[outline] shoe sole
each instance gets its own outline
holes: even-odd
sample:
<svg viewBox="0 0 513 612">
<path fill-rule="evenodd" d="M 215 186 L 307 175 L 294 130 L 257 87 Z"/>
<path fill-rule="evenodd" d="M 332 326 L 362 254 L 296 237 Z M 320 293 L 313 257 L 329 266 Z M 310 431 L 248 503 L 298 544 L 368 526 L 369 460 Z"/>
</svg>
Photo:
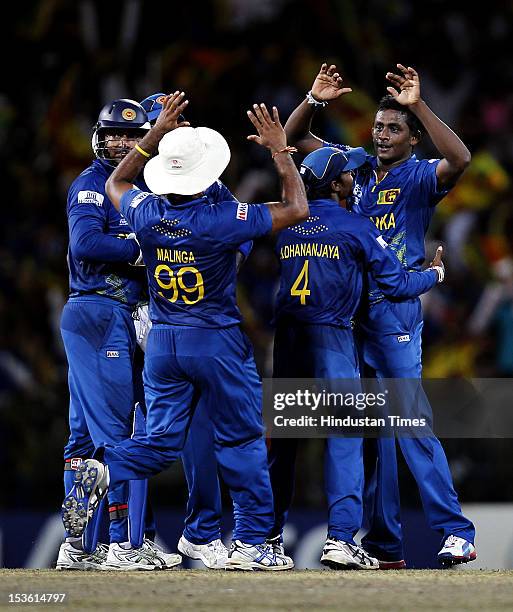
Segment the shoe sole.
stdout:
<svg viewBox="0 0 513 612">
<path fill-rule="evenodd" d="M 132 564 L 125 566 L 117 566 L 105 564 L 101 566 L 103 571 L 159 571 L 166 568 L 160 566 L 144 566 Z"/>
<path fill-rule="evenodd" d="M 72 567 L 68 566 L 56 565 L 56 570 L 63 571 L 99 571 L 103 569 L 103 565 L 99 564 L 93 566 Z"/>
<path fill-rule="evenodd" d="M 209 563 L 203 555 L 199 552 L 191 551 L 186 545 L 182 544 L 182 540 L 179 540 L 177 547 L 178 551 L 183 555 L 191 559 L 200 561 L 204 564 L 207 569 L 211 569 L 216 570 L 225 569 L 225 565 L 220 566 L 216 565 L 215 566 L 209 565 Z"/>
<path fill-rule="evenodd" d="M 256 563 L 246 562 L 227 562 L 224 569 L 230 571 L 284 571 L 294 569 L 294 565 L 274 566 L 264 566 L 260 564 Z"/>
<path fill-rule="evenodd" d="M 62 508 L 62 521 L 67 532 L 73 537 L 82 537 L 89 520 L 108 490 L 108 484 L 102 488 L 102 482 L 106 477 L 106 470 L 100 463 L 101 469 L 95 466 L 91 466 L 86 463 L 82 463 L 75 473 L 75 483 L 70 492 L 63 501 Z"/>
<path fill-rule="evenodd" d="M 361 565 L 355 562 L 347 561 L 348 562 L 336 560 L 324 556 L 320 558 L 320 563 L 334 570 L 375 570 L 379 569 L 379 566 L 367 566 Z"/>
<path fill-rule="evenodd" d="M 438 556 L 438 560 L 441 566 L 445 568 L 449 568 L 456 565 L 467 563 L 473 561 L 477 558 L 477 552 L 472 552 L 469 557 L 459 557 L 448 554 L 446 555 Z"/>
</svg>

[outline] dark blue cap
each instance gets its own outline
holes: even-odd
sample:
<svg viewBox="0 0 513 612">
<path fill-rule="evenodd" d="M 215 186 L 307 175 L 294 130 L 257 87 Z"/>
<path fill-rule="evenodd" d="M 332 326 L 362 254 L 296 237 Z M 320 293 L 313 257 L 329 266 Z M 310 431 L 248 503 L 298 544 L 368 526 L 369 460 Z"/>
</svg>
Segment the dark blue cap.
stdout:
<svg viewBox="0 0 513 612">
<path fill-rule="evenodd" d="M 367 153 L 362 147 L 350 148 L 344 151 L 333 147 L 322 147 L 311 153 L 304 158 L 300 168 L 300 173 L 306 186 L 319 190 L 329 186 L 333 180 L 338 179 L 341 173 L 355 169 L 365 164 L 367 157 Z"/>
<path fill-rule="evenodd" d="M 154 123 L 160 114 L 163 107 L 164 100 L 168 94 L 160 92 L 151 95 L 141 101 L 141 105 L 145 110 L 151 123 Z M 179 115 L 178 120 L 180 122 L 185 121 L 184 115 Z"/>
</svg>

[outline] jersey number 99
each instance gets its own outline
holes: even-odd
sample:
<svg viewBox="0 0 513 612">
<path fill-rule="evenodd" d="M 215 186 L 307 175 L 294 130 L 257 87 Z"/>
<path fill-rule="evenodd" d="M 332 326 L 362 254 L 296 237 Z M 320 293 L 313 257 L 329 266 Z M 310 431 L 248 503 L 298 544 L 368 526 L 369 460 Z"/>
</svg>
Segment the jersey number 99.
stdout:
<svg viewBox="0 0 513 612">
<path fill-rule="evenodd" d="M 174 271 L 167 265 L 161 264 L 156 267 L 154 274 L 155 279 L 160 288 L 167 290 L 166 296 L 161 291 L 157 294 L 173 303 L 179 299 L 188 305 L 195 304 L 204 298 L 204 284 L 202 275 L 195 267 L 189 266 L 180 268 L 175 275 Z"/>
</svg>

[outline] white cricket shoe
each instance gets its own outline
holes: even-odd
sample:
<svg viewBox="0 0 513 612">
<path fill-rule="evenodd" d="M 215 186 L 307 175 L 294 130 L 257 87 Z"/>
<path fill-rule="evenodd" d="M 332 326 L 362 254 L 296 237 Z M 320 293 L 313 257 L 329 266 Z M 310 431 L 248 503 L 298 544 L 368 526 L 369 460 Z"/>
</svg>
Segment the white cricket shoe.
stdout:
<svg viewBox="0 0 513 612">
<path fill-rule="evenodd" d="M 94 553 L 89 553 L 80 548 L 76 548 L 71 542 L 63 542 L 60 547 L 58 557 L 56 564 L 56 569 L 61 570 L 101 570 L 103 564 L 106 560 L 107 556 L 108 546 L 99 543 Z"/>
<path fill-rule="evenodd" d="M 274 553 L 272 546 L 265 543 L 253 545 L 244 543 L 239 540 L 233 540 L 228 556 L 228 559 L 225 566 L 225 570 L 240 570 L 251 571 L 255 570 L 276 571 L 288 570 L 293 569 L 294 565 L 292 559 L 283 555 Z"/>
<path fill-rule="evenodd" d="M 224 569 L 228 558 L 228 550 L 221 540 L 217 539 L 207 544 L 198 545 L 189 541 L 182 535 L 177 546 L 178 550 L 184 555 L 192 559 L 202 561 L 205 566 L 210 569 Z"/>
<path fill-rule="evenodd" d="M 109 549 L 106 561 L 102 567 L 103 570 L 126 571 L 150 571 L 162 569 L 162 563 L 156 556 L 152 550 L 148 550 L 144 545 L 138 548 L 131 548 L 125 549 L 118 543 L 111 543 Z"/>
<path fill-rule="evenodd" d="M 439 563 L 444 567 L 450 567 L 457 564 L 466 563 L 475 560 L 477 556 L 476 550 L 473 544 L 461 537 L 450 535 L 445 541 L 442 548 L 437 555 Z"/>
<path fill-rule="evenodd" d="M 321 563 L 333 569 L 352 569 L 375 570 L 379 569 L 379 561 L 371 556 L 362 548 L 354 544 L 338 540 L 334 538 L 328 538 L 324 546 L 321 558 Z"/>
<path fill-rule="evenodd" d="M 149 539 L 145 538 L 143 542 L 143 546 L 147 551 L 152 553 L 155 557 L 161 564 L 161 569 L 169 569 L 178 565 L 182 563 L 182 559 L 181 555 L 174 553 L 169 553 L 164 551 L 158 544 L 153 541 Z"/>
<path fill-rule="evenodd" d="M 292 565 L 294 568 L 294 563 L 291 557 L 285 555 L 283 540 L 281 535 L 271 538 L 266 539 L 266 545 L 270 546 L 275 555 L 279 555 L 287 559 L 287 563 Z"/>
<path fill-rule="evenodd" d="M 109 484 L 109 474 L 107 465 L 93 459 L 87 459 L 82 461 L 75 472 L 74 484 L 70 492 L 63 501 L 61 512 L 64 528 L 71 536 L 81 537 L 94 512 L 98 507 L 101 500 L 107 492 Z"/>
</svg>

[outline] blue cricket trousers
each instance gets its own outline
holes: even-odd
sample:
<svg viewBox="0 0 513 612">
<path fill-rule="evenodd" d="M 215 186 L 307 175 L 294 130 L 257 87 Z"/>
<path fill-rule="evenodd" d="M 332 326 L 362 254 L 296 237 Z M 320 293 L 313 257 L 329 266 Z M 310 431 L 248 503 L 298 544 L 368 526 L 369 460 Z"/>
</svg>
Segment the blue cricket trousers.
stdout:
<svg viewBox="0 0 513 612">
<path fill-rule="evenodd" d="M 220 526 L 222 514 L 221 496 L 214 445 L 214 437 L 212 424 L 209 418 L 205 402 L 200 399 L 193 416 L 186 441 L 181 457 L 188 489 L 188 497 L 184 530 L 185 537 L 195 544 L 205 544 L 221 538 Z M 147 497 L 147 480 L 131 480 L 130 485 L 129 514 L 130 539 L 134 547 L 141 546 L 145 536 L 154 539 L 155 527 L 151 505 Z M 135 412 L 134 435 L 144 435 L 146 431 L 146 405 L 143 397 L 143 393 L 139 393 L 139 404 Z"/>
<path fill-rule="evenodd" d="M 136 339 L 130 307 L 109 298 L 95 295 L 70 298 L 64 307 L 61 319 L 61 331 L 69 367 L 68 379 L 70 395 L 69 420 L 70 436 L 64 452 L 65 463 L 71 465 L 72 459 L 92 457 L 95 449 L 110 444 L 115 444 L 130 436 L 132 429 L 132 414 L 134 406 L 132 368 Z M 128 485 L 120 484 L 109 491 L 108 498 L 111 514 L 120 517 L 110 521 L 110 538 L 112 542 L 128 541 L 128 522 L 127 517 Z M 65 487 L 69 489 L 73 479 L 73 471 L 65 470 Z"/>
<path fill-rule="evenodd" d="M 281 378 L 359 379 L 358 361 L 352 331 L 324 325 L 305 325 L 287 318 L 278 322 L 275 335 L 273 377 Z M 324 476 L 329 513 L 328 526 L 328 535 L 350 543 L 362 525 L 363 466 L 362 438 L 328 438 L 326 446 Z M 275 506 L 275 521 L 269 537 L 281 536 L 293 497 L 297 439 L 283 439 L 271 437 L 269 441 L 268 459 Z M 359 388 L 359 380 L 352 383 L 356 392 Z"/>
<path fill-rule="evenodd" d="M 363 360 L 375 370 L 379 378 L 399 378 L 420 379 L 422 374 L 421 347 L 423 322 L 420 299 L 413 299 L 395 303 L 384 300 L 370 307 L 367 317 L 362 324 L 363 340 Z M 473 542 L 475 534 L 474 526 L 462 513 L 443 448 L 435 436 L 422 438 L 399 438 L 398 442 L 407 464 L 417 483 L 427 521 L 430 527 L 442 534 L 442 541 L 452 534 Z M 365 503 L 365 522 L 369 530 L 362 542 L 367 551 L 383 560 L 394 560 L 403 558 L 396 448 L 395 438 L 381 438 L 376 441 L 377 460 L 375 473 L 366 482 Z M 425 402 L 425 408 L 418 406 L 417 410 L 429 413 L 430 408 L 425 394 L 408 397 L 407 387 L 402 399 L 405 403 L 405 414 L 410 401 Z M 403 336 L 410 336 L 406 342 Z"/>
<path fill-rule="evenodd" d="M 221 474 L 230 491 L 233 500 L 235 525 L 233 537 L 251 544 L 262 542 L 270 531 L 273 519 L 273 506 L 263 433 L 261 387 L 250 343 L 238 327 L 223 329 L 198 328 L 167 325 L 154 325 L 149 335 L 144 368 L 144 381 L 147 406 L 147 429 L 145 435 L 137 435 L 115 446 L 105 447 L 104 458 L 109 467 L 111 483 L 115 485 L 133 479 L 141 479 L 160 472 L 176 460 L 184 447 L 192 416 L 200 399 L 204 401 L 214 431 L 215 453 Z"/>
</svg>

